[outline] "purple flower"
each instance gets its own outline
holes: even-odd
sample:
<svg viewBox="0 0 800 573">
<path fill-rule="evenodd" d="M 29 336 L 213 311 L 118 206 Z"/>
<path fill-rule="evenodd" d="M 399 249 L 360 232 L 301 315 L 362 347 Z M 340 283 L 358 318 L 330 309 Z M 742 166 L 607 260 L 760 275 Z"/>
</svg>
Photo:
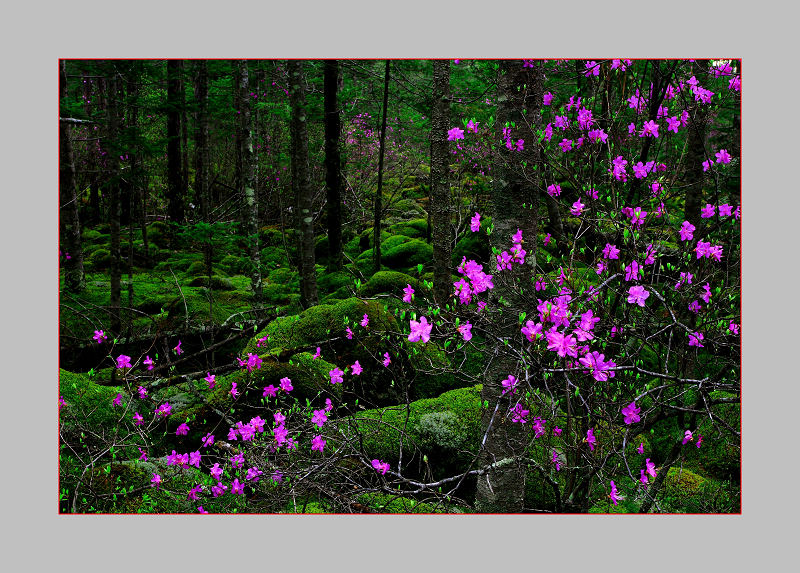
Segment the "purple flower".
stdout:
<svg viewBox="0 0 800 573">
<path fill-rule="evenodd" d="M 121 393 L 118 393 L 114 399 L 113 398 L 112 404 L 115 408 L 115 406 L 120 406 L 122 397 Z"/>
<path fill-rule="evenodd" d="M 642 307 L 646 306 L 645 305 L 645 301 L 649 296 L 650 293 L 642 286 L 635 286 L 630 288 L 628 292 L 629 295 L 626 302 L 637 304 Z"/>
<path fill-rule="evenodd" d="M 190 428 L 185 422 L 181 424 L 180 424 L 176 430 L 176 435 L 180 436 L 181 435 L 187 435 Z"/>
<path fill-rule="evenodd" d="M 365 328 L 367 327 L 369 322 L 369 318 L 368 314 L 364 314 L 361 322 L 360 325 Z"/>
<path fill-rule="evenodd" d="M 356 360 L 354 364 L 352 366 L 352 371 L 353 375 L 360 375 L 363 371 L 363 369 L 358 360 Z"/>
<path fill-rule="evenodd" d="M 526 417 L 531 411 L 524 409 L 520 403 L 518 403 L 510 410 L 511 416 L 511 421 L 515 423 L 520 423 L 524 424 L 527 422 Z"/>
<path fill-rule="evenodd" d="M 412 320 L 410 322 L 411 331 L 407 339 L 412 342 L 421 341 L 426 344 L 430 339 L 430 333 L 432 328 L 432 324 L 429 324 L 426 317 L 422 316 L 420 321 Z"/>
<path fill-rule="evenodd" d="M 411 286 L 409 283 L 405 289 L 404 287 L 403 293 L 404 291 L 404 295 L 402 299 L 404 302 L 409 303 L 412 301 L 412 297 L 415 291 Z"/>
<path fill-rule="evenodd" d="M 390 468 L 390 464 L 387 462 L 383 462 L 377 459 L 373 459 L 371 462 L 372 466 L 380 473 L 384 476 Z"/>
<path fill-rule="evenodd" d="M 525 326 L 521 330 L 521 331 L 531 343 L 534 339 L 534 337 L 537 339 L 542 336 L 542 324 L 536 324 L 532 321 L 528 320 Z"/>
<path fill-rule="evenodd" d="M 213 434 L 209 432 L 202 439 L 202 446 L 204 447 L 208 447 L 214 443 L 214 436 Z"/>
<path fill-rule="evenodd" d="M 512 397 L 515 393 L 518 382 L 513 375 L 510 375 L 505 379 L 501 382 L 503 389 L 501 396 L 509 393 Z"/>
<path fill-rule="evenodd" d="M 641 418 L 640 417 L 641 408 L 636 406 L 634 401 L 629 404 L 628 406 L 624 407 L 621 411 L 624 416 L 624 423 L 628 425 L 639 422 Z"/>
<path fill-rule="evenodd" d="M 132 357 L 124 355 L 120 355 L 117 359 L 117 369 L 126 368 L 131 368 L 132 366 L 130 361 Z"/>
<path fill-rule="evenodd" d="M 316 435 L 312 440 L 312 444 L 311 451 L 317 451 L 322 452 L 326 444 L 326 440 L 324 440 L 320 435 Z"/>
<path fill-rule="evenodd" d="M 704 337 L 702 333 L 699 332 L 689 333 L 689 346 L 694 346 L 702 348 L 703 346 L 702 341 Z"/>
<path fill-rule="evenodd" d="M 464 341 L 469 341 L 472 337 L 471 329 L 472 327 L 471 323 L 467 322 L 466 323 L 457 327 L 458 332 L 461 334 Z"/>
<path fill-rule="evenodd" d="M 384 355 L 383 365 L 386 367 L 388 367 L 391 362 L 391 358 L 388 352 L 387 351 Z"/>
<path fill-rule="evenodd" d="M 457 127 L 454 127 L 448 131 L 448 140 L 453 141 L 460 139 L 464 139 L 464 130 Z"/>
<path fill-rule="evenodd" d="M 328 419 L 325 410 L 313 410 L 313 416 L 311 422 L 321 428 Z"/>
<path fill-rule="evenodd" d="M 289 392 L 293 390 L 293 388 L 292 381 L 287 377 L 285 377 L 280 380 L 280 388 L 286 392 Z"/>
<path fill-rule="evenodd" d="M 151 479 L 152 487 L 158 488 L 162 481 L 162 479 L 160 475 L 156 473 L 153 473 L 153 478 Z"/>
<path fill-rule="evenodd" d="M 95 330 L 94 333 L 93 339 L 97 341 L 98 344 L 102 344 L 102 341 L 107 339 L 107 335 L 105 334 L 103 330 Z"/>
<path fill-rule="evenodd" d="M 343 376 L 344 372 L 337 367 L 336 366 L 333 370 L 329 371 L 329 375 L 331 379 L 331 384 L 343 383 Z"/>
<path fill-rule="evenodd" d="M 588 443 L 591 451 L 593 451 L 597 440 L 594 434 L 593 428 L 590 428 L 587 432 L 587 436 L 586 440 Z"/>
<path fill-rule="evenodd" d="M 143 417 L 137 412 L 135 412 L 133 416 L 134 424 L 138 426 L 142 424 L 143 422 Z"/>
</svg>

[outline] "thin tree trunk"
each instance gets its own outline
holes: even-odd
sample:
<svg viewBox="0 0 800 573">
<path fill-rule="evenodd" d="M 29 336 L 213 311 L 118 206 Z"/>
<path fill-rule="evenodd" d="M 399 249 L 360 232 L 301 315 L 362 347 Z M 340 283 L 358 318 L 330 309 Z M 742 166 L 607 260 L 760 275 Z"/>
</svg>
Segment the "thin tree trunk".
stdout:
<svg viewBox="0 0 800 573">
<path fill-rule="evenodd" d="M 379 271 L 381 267 L 381 250 L 380 246 L 382 202 L 383 166 L 385 151 L 385 140 L 390 72 L 390 60 L 386 60 L 385 69 L 382 117 L 380 136 L 378 175 L 378 185 L 375 199 L 374 212 L 373 241 L 373 261 L 375 270 Z"/>
<path fill-rule="evenodd" d="M 685 219 L 699 229 L 701 220 L 701 213 L 703 170 L 702 162 L 707 161 L 705 144 L 708 116 L 705 105 L 699 102 L 694 105 L 687 124 L 688 133 L 687 166 L 685 177 Z M 708 68 L 708 60 L 696 60 L 692 65 L 692 73 L 701 83 L 705 78 L 704 74 Z"/>
<path fill-rule="evenodd" d="M 305 98 L 305 81 L 302 61 L 290 60 L 288 66 L 290 85 L 290 98 L 292 114 L 291 128 L 292 142 L 291 148 L 292 170 L 292 181 L 296 199 L 296 223 L 298 231 L 301 286 L 301 304 L 304 309 L 318 304 L 314 245 L 314 234 L 312 204 L 313 198 L 313 190 L 310 186 L 308 168 L 308 150 L 307 117 Z"/>
<path fill-rule="evenodd" d="M 340 271 L 343 267 L 342 236 L 341 181 L 340 128 L 340 114 L 337 101 L 338 83 L 338 60 L 324 60 L 324 102 L 325 124 L 325 153 L 327 204 L 327 223 L 329 252 L 328 267 L 329 271 Z"/>
<path fill-rule="evenodd" d="M 210 204 L 208 171 L 209 167 L 209 157 L 208 140 L 209 136 L 208 113 L 208 72 L 206 60 L 198 60 L 195 64 L 196 79 L 195 88 L 195 98 L 197 105 L 195 124 L 195 179 L 194 184 L 197 200 L 200 207 L 201 220 L 210 224 Z M 212 276 L 212 244 L 210 238 L 204 247 L 204 254 L 207 276 Z"/>
<path fill-rule="evenodd" d="M 430 168 L 431 202 L 430 207 L 433 244 L 433 270 L 434 298 L 439 307 L 444 307 L 452 291 L 451 270 L 452 233 L 451 216 L 452 209 L 449 182 L 448 142 L 447 137 L 450 107 L 449 96 L 450 66 L 449 60 L 434 60 L 433 65 L 433 108 L 431 116 L 431 135 Z"/>
<path fill-rule="evenodd" d="M 253 292 L 252 307 L 260 306 L 262 295 L 262 280 L 260 268 L 260 256 L 257 217 L 257 206 L 254 186 L 255 170 L 251 132 L 251 111 L 249 89 L 249 77 L 247 61 L 242 59 L 239 63 L 240 129 L 240 151 L 242 170 L 242 194 L 244 198 L 244 204 L 243 219 L 245 223 L 249 255 L 251 260 L 251 285 Z"/>
<path fill-rule="evenodd" d="M 109 189 L 110 203 L 109 207 L 111 239 L 110 295 L 111 327 L 112 332 L 117 336 L 121 335 L 121 264 L 120 241 L 120 224 L 121 208 L 119 188 L 119 161 L 117 140 L 119 135 L 118 81 L 116 76 L 116 72 L 113 62 L 109 66 L 109 77 L 107 81 L 108 90 L 107 99 L 108 129 L 106 147 L 109 159 L 108 166 L 110 171 L 107 183 Z"/>
<path fill-rule="evenodd" d="M 79 209 L 75 178 L 74 162 L 71 138 L 71 129 L 68 123 L 59 121 L 60 155 L 59 186 L 61 207 L 60 211 L 61 234 L 63 241 L 62 252 L 68 253 L 70 258 L 65 260 L 65 286 L 68 291 L 75 293 L 83 291 L 86 285 L 84 272 Z M 60 101 L 64 102 L 67 93 L 65 60 L 62 60 L 60 66 Z"/>
<path fill-rule="evenodd" d="M 181 194 L 182 186 L 180 140 L 180 107 L 179 102 L 181 81 L 180 77 L 181 61 L 167 60 L 167 170 L 168 192 L 168 212 L 169 218 L 172 222 L 179 223 L 184 219 L 183 198 Z"/>
</svg>

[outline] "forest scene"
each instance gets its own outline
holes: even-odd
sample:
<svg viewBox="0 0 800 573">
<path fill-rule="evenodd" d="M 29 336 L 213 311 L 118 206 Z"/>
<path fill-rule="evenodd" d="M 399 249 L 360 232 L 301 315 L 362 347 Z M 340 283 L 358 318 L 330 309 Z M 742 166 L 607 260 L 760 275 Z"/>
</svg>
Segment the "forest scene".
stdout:
<svg viewBox="0 0 800 573">
<path fill-rule="evenodd" d="M 740 514 L 741 508 L 741 60 L 573 60 L 115 60 L 59 60 L 59 514 L 476 514 Z"/>
</svg>

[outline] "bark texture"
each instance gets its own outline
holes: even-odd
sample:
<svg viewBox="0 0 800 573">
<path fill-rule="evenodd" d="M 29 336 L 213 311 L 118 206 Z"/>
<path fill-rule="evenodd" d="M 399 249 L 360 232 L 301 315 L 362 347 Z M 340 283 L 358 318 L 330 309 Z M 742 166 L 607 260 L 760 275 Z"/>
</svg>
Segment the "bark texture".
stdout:
<svg viewBox="0 0 800 573">
<path fill-rule="evenodd" d="M 433 277 L 435 302 L 443 308 L 453 290 L 451 278 L 451 262 L 453 229 L 451 224 L 452 210 L 449 182 L 448 142 L 447 135 L 449 124 L 450 107 L 449 96 L 450 64 L 449 60 L 434 60 L 433 65 L 433 107 L 431 117 L 431 156 L 430 165 L 431 203 L 430 208 L 433 245 Z"/>
</svg>

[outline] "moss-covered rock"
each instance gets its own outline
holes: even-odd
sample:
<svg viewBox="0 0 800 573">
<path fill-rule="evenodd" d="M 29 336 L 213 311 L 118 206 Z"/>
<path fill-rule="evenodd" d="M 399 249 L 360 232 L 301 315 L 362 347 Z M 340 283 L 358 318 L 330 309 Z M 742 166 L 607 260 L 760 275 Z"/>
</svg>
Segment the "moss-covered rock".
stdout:
<svg viewBox="0 0 800 573">
<path fill-rule="evenodd" d="M 193 279 L 189 282 L 189 286 L 196 287 L 202 287 L 209 288 L 209 284 L 212 290 L 225 291 L 229 291 L 236 290 L 236 287 L 229 278 L 216 275 L 212 275 L 210 282 L 206 276 L 199 276 Z"/>
<path fill-rule="evenodd" d="M 92 252 L 88 259 L 89 266 L 96 270 L 104 270 L 110 268 L 113 261 L 110 251 L 104 248 L 98 248 Z"/>
<path fill-rule="evenodd" d="M 433 259 L 433 248 L 430 244 L 418 239 L 412 239 L 382 253 L 382 263 L 388 267 L 394 269 L 406 269 L 417 266 L 418 264 L 429 265 Z"/>
<path fill-rule="evenodd" d="M 379 271 L 372 275 L 368 281 L 362 285 L 358 292 L 359 296 L 372 297 L 378 294 L 388 293 L 398 298 L 402 298 L 404 289 L 410 284 L 417 292 L 419 289 L 419 281 L 407 274 L 395 271 Z"/>
<path fill-rule="evenodd" d="M 428 223 L 426 218 L 419 218 L 410 220 L 398 222 L 388 227 L 387 230 L 393 235 L 400 235 L 412 238 L 418 238 L 422 239 L 426 237 L 427 233 L 427 225 Z"/>
<path fill-rule="evenodd" d="M 353 277 L 348 273 L 344 271 L 337 271 L 334 272 L 323 274 L 318 278 L 317 283 L 318 290 L 322 293 L 332 293 L 342 287 L 349 287 L 353 285 Z"/>
<path fill-rule="evenodd" d="M 427 458 L 434 477 L 446 475 L 450 472 L 463 471 L 479 448 L 481 436 L 481 385 L 473 387 L 449 391 L 436 398 L 419 400 L 406 405 L 364 411 L 336 422 L 339 428 L 350 436 L 360 435 L 367 457 L 381 459 L 395 466 L 398 462 L 402 442 L 404 463 L 409 464 L 409 468 L 418 468 L 424 454 Z"/>
</svg>

